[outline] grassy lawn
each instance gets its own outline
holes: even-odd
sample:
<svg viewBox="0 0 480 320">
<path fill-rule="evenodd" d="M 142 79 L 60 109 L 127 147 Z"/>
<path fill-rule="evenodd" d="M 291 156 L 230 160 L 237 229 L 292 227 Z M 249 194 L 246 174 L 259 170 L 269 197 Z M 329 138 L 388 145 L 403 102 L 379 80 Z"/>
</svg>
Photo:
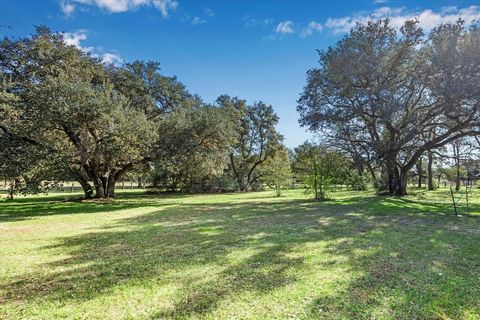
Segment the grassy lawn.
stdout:
<svg viewBox="0 0 480 320">
<path fill-rule="evenodd" d="M 103 203 L 65 201 L 62 195 L 20 198 L 13 201 L 0 200 L 0 319 L 167 319 L 171 318 L 192 319 L 313 319 L 392 319 L 433 318 L 480 319 L 480 214 L 480 191 L 474 191 L 470 216 L 453 217 L 446 189 L 429 193 L 422 191 L 405 198 L 375 197 L 372 192 L 341 192 L 334 194 L 334 200 L 323 203 L 312 201 L 300 191 L 290 191 L 280 198 L 274 197 L 272 192 L 212 195 L 147 195 L 137 191 L 121 193 L 118 199 Z"/>
</svg>

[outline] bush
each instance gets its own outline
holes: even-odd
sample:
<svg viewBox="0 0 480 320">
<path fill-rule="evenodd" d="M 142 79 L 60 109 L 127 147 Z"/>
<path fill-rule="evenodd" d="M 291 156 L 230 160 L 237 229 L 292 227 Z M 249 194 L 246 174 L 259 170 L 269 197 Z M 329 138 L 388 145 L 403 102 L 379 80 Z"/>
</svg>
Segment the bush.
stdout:
<svg viewBox="0 0 480 320">
<path fill-rule="evenodd" d="M 352 172 L 349 177 L 348 181 L 352 189 L 353 190 L 362 191 L 367 190 L 368 182 L 369 182 L 368 178 L 355 172 Z"/>
</svg>

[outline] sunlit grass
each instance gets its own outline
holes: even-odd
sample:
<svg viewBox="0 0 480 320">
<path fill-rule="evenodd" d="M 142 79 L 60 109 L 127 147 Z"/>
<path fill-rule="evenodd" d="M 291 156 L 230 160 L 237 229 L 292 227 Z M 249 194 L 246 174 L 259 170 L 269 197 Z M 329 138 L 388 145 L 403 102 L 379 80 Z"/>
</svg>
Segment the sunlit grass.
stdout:
<svg viewBox="0 0 480 320">
<path fill-rule="evenodd" d="M 12 201 L 0 200 L 0 319 L 91 319 L 149 319 L 182 318 L 190 319 L 299 318 L 345 319 L 480 318 L 480 208 L 480 191 L 476 190 L 471 194 L 470 216 L 454 216 L 448 189 L 433 191 L 415 190 L 406 198 L 376 197 L 373 191 L 332 193 L 333 200 L 324 203 L 311 200 L 302 190 L 288 191 L 279 199 L 271 192 L 207 195 L 148 195 L 141 191 L 125 190 L 117 199 L 101 203 L 73 201 L 77 195 L 59 194 L 22 198 Z M 468 213 L 465 204 L 459 200 L 459 214 Z"/>
</svg>

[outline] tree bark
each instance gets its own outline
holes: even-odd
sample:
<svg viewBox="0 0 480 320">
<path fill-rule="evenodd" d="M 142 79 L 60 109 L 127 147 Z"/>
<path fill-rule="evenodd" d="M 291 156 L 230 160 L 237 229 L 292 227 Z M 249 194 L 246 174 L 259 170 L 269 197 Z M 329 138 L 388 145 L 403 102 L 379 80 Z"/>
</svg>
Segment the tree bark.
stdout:
<svg viewBox="0 0 480 320">
<path fill-rule="evenodd" d="M 318 175 L 317 168 L 316 157 L 314 154 L 313 158 L 314 174 L 314 185 L 315 199 L 316 199 L 320 198 L 318 196 Z"/>
<path fill-rule="evenodd" d="M 11 181 L 9 190 L 9 194 L 8 199 L 12 200 L 14 199 L 15 187 L 15 182 L 13 181 Z"/>
<path fill-rule="evenodd" d="M 407 174 L 409 170 L 408 166 L 399 167 L 395 160 L 396 157 L 390 155 L 386 157 L 385 166 L 386 164 L 387 182 L 388 194 L 394 196 L 403 196 L 407 195 Z"/>
<path fill-rule="evenodd" d="M 76 179 L 82 187 L 85 197 L 86 198 L 88 199 L 93 198 L 94 195 L 92 186 L 91 185 L 89 182 L 82 174 L 78 173 L 77 175 L 76 173 Z"/>
<path fill-rule="evenodd" d="M 459 191 L 460 189 L 460 177 L 461 179 L 460 172 L 460 144 L 458 140 L 453 144 L 456 170 L 455 185 L 455 191 Z"/>
<path fill-rule="evenodd" d="M 246 192 L 247 190 L 247 184 L 245 183 L 245 179 L 242 174 L 239 169 L 238 171 L 235 165 L 234 156 L 232 152 L 230 155 L 230 165 L 235 179 L 237 183 L 237 190 L 241 192 Z"/>
<path fill-rule="evenodd" d="M 427 154 L 428 158 L 427 169 L 427 189 L 430 190 L 434 190 L 433 179 L 433 172 L 432 168 L 433 166 L 433 153 L 430 151 L 428 151 Z"/>
<path fill-rule="evenodd" d="M 460 189 L 460 182 L 461 178 L 460 171 L 460 166 L 458 165 L 456 166 L 456 170 L 455 187 L 455 191 L 459 191 Z"/>
<path fill-rule="evenodd" d="M 95 198 L 107 198 L 115 196 L 115 190 L 116 182 L 121 179 L 124 174 L 133 167 L 133 163 L 130 163 L 120 168 L 111 169 L 103 173 L 97 171 L 96 167 L 86 164 L 83 168 L 87 174 L 84 178 L 82 174 L 77 174 L 77 179 L 81 184 L 87 197 L 89 198 L 93 197 L 93 193 L 92 188 L 88 182 L 87 177 L 92 181 L 95 189 Z M 87 194 L 87 189 L 88 191 L 88 197 Z"/>
<path fill-rule="evenodd" d="M 86 198 L 88 199 L 93 198 L 94 194 L 93 189 L 91 185 L 88 181 L 83 182 L 83 181 L 78 180 L 83 190 L 85 197 Z"/>
<path fill-rule="evenodd" d="M 276 191 L 276 195 L 277 197 L 281 196 L 280 183 L 280 181 L 279 177 L 276 177 L 276 181 L 275 185 Z"/>
<path fill-rule="evenodd" d="M 101 180 L 99 179 L 97 179 L 93 181 L 95 188 L 95 198 L 105 198 L 106 196 L 105 189 L 103 184 Z"/>
<path fill-rule="evenodd" d="M 420 158 L 417 164 L 418 181 L 417 187 L 420 188 L 422 187 L 422 177 L 423 173 L 422 166 L 422 162 L 421 158 Z"/>
<path fill-rule="evenodd" d="M 109 182 L 107 188 L 107 196 L 110 197 L 115 197 L 115 190 L 116 180 L 112 178 L 113 179 L 109 179 Z"/>
<path fill-rule="evenodd" d="M 388 156 L 387 156 L 385 164 L 386 168 L 387 180 L 387 190 L 389 195 L 396 195 L 398 190 L 399 190 L 399 177 L 398 168 L 394 157 L 390 155 Z"/>
<path fill-rule="evenodd" d="M 367 168 L 370 173 L 372 180 L 373 184 L 374 182 L 375 184 L 377 177 L 375 173 L 375 171 L 371 165 L 367 165 Z"/>
<path fill-rule="evenodd" d="M 409 171 L 404 168 L 401 168 L 398 177 L 396 190 L 394 195 L 399 196 L 403 196 L 407 195 L 407 172 Z"/>
</svg>

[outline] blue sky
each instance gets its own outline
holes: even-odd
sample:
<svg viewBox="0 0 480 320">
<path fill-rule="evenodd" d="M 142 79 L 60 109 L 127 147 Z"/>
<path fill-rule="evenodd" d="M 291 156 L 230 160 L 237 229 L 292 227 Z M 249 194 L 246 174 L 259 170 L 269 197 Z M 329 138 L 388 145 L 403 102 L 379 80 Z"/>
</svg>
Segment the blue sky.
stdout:
<svg viewBox="0 0 480 320">
<path fill-rule="evenodd" d="M 252 102 L 260 100 L 273 105 L 280 118 L 279 129 L 286 139 L 285 144 L 292 148 L 312 136 L 298 125 L 298 116 L 295 110 L 298 97 L 305 83 L 306 71 L 316 65 L 318 58 L 316 49 L 324 49 L 333 44 L 357 21 L 365 21 L 369 16 L 380 17 L 390 16 L 395 25 L 400 25 L 406 18 L 419 17 L 422 24 L 427 30 L 440 23 L 461 16 L 468 20 L 480 17 L 479 1 L 458 0 L 412 1 L 378 0 L 352 1 L 272 1 L 248 1 L 126 0 L 0 0 L 0 34 L 8 36 L 23 36 L 33 33 L 34 25 L 45 24 L 55 31 L 64 32 L 68 42 L 114 63 L 138 59 L 160 61 L 163 74 L 177 76 L 192 93 L 198 93 L 206 102 L 212 102 L 221 94 L 238 96 Z"/>
</svg>

